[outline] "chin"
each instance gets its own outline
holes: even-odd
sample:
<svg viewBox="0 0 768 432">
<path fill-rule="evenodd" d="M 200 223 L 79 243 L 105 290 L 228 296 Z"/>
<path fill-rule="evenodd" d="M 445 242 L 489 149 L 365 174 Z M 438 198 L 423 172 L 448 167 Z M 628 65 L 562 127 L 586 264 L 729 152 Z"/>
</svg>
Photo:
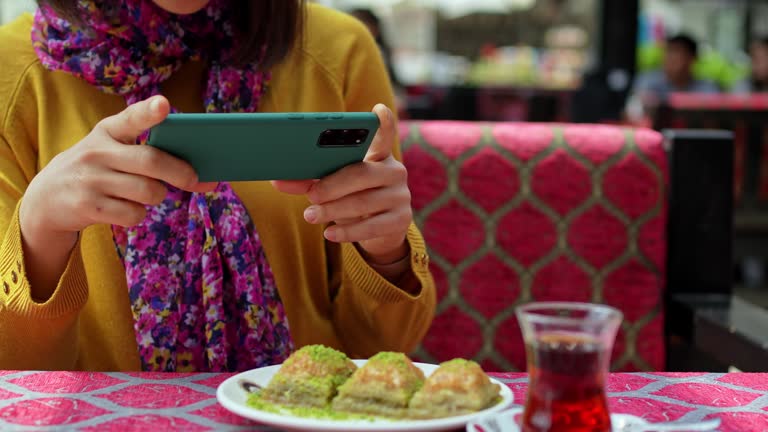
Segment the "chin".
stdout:
<svg viewBox="0 0 768 432">
<path fill-rule="evenodd" d="M 160 7 L 174 14 L 192 14 L 204 8 L 209 2 L 209 0 L 152 0 Z"/>
</svg>

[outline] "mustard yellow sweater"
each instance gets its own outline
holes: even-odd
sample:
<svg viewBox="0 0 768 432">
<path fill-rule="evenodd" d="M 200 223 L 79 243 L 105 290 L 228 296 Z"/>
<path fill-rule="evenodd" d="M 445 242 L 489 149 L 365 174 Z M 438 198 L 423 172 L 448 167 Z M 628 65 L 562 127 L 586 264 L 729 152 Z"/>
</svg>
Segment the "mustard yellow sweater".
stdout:
<svg viewBox="0 0 768 432">
<path fill-rule="evenodd" d="M 31 297 L 20 236 L 18 206 L 30 181 L 52 158 L 85 137 L 98 121 L 125 108 L 122 97 L 105 94 L 66 73 L 45 71 L 34 54 L 30 40 L 31 16 L 26 16 L 0 28 L 0 254 L 0 369 L 89 370 L 136 370 L 140 368 L 123 266 L 115 251 L 109 226 L 91 226 L 83 232 L 53 296 L 41 304 Z M 337 245 L 324 241 L 321 227 L 305 223 L 302 212 L 309 204 L 307 198 L 282 194 L 263 181 L 234 184 L 255 223 L 276 278 L 277 287 L 284 302 L 295 344 L 320 343 L 346 351 L 352 357 L 366 357 L 381 350 L 410 351 L 425 334 L 435 311 L 435 287 L 428 270 L 424 243 L 416 228 L 410 228 L 412 275 L 406 275 L 406 283 L 417 286 L 415 296 L 389 283 L 368 266 L 352 244 Z M 393 107 L 393 96 L 378 48 L 365 28 L 351 17 L 319 6 L 308 6 L 305 40 L 273 72 L 273 78 L 260 110 L 268 112 L 368 111 L 379 101 Z M 187 112 L 201 112 L 204 65 L 189 63 L 167 82 L 162 90 L 174 105 Z"/>
</svg>

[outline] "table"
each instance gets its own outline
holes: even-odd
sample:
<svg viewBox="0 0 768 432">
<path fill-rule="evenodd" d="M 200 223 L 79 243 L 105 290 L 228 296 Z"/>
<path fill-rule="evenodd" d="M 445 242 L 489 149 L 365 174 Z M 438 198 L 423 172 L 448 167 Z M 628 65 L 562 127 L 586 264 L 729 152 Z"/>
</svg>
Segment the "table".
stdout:
<svg viewBox="0 0 768 432">
<path fill-rule="evenodd" d="M 86 431 L 175 430 L 191 431 L 210 430 L 224 431 L 245 430 L 270 431 L 229 413 L 217 404 L 215 394 L 216 387 L 232 374 L 89 373 L 85 372 L 7 372 L 0 372 L 0 431 L 15 431 L 82 430 Z M 611 374 L 608 388 L 612 412 L 640 415 L 650 421 L 695 420 L 716 417 L 722 418 L 721 432 L 768 431 L 768 374 L 652 373 Z M 523 400 L 527 384 L 526 374 L 516 373 L 491 374 L 513 389 L 516 403 Z"/>
<path fill-rule="evenodd" d="M 768 360 L 768 310 L 763 306 L 755 304 L 736 295 L 710 294 L 681 294 L 672 296 L 669 312 L 675 316 L 675 321 L 692 330 L 687 337 L 691 342 L 690 350 L 700 357 L 706 357 L 722 367 L 733 366 L 744 372 L 757 372 L 765 370 Z M 716 369 L 704 369 L 704 363 L 692 365 L 690 369 L 703 370 L 718 370 Z"/>
</svg>

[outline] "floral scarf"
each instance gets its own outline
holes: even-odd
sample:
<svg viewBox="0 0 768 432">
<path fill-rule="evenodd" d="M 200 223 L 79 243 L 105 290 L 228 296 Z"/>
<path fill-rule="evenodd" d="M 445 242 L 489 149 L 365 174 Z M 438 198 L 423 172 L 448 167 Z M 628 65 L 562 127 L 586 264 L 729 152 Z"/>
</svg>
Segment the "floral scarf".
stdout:
<svg viewBox="0 0 768 432">
<path fill-rule="evenodd" d="M 170 186 L 163 204 L 148 208 L 146 219 L 135 228 L 112 227 L 116 247 L 125 267 L 137 343 L 143 369 L 150 371 L 238 371 L 282 362 L 293 349 L 285 313 L 259 237 L 246 209 L 229 184 L 221 183 L 214 192 L 203 194 L 189 193 Z M 158 7 L 150 0 L 78 0 L 78 13 L 87 26 L 81 27 L 59 16 L 50 7 L 42 6 L 36 14 L 32 34 L 35 51 L 46 68 L 71 73 L 107 93 L 122 95 L 129 105 L 160 93 L 160 85 L 187 61 L 204 60 L 209 66 L 204 102 L 207 112 L 256 112 L 270 76 L 258 70 L 258 63 L 232 67 L 236 41 L 227 0 L 212 0 L 202 11 L 189 15 L 174 15 Z M 142 145 L 149 136 L 146 132 L 138 141 Z"/>
</svg>

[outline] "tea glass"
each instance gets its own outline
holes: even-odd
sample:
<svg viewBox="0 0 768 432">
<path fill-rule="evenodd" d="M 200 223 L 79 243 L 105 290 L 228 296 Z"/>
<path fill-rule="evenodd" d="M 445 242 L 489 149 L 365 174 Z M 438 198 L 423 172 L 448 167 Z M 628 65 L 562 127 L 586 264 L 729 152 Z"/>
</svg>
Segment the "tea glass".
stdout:
<svg viewBox="0 0 768 432">
<path fill-rule="evenodd" d="M 543 302 L 526 304 L 517 308 L 516 313 L 523 335 L 526 351 L 529 384 L 521 428 L 525 432 L 611 432 L 610 414 L 608 410 L 605 386 L 613 344 L 623 316 L 619 310 L 606 305 L 564 302 Z"/>
</svg>

